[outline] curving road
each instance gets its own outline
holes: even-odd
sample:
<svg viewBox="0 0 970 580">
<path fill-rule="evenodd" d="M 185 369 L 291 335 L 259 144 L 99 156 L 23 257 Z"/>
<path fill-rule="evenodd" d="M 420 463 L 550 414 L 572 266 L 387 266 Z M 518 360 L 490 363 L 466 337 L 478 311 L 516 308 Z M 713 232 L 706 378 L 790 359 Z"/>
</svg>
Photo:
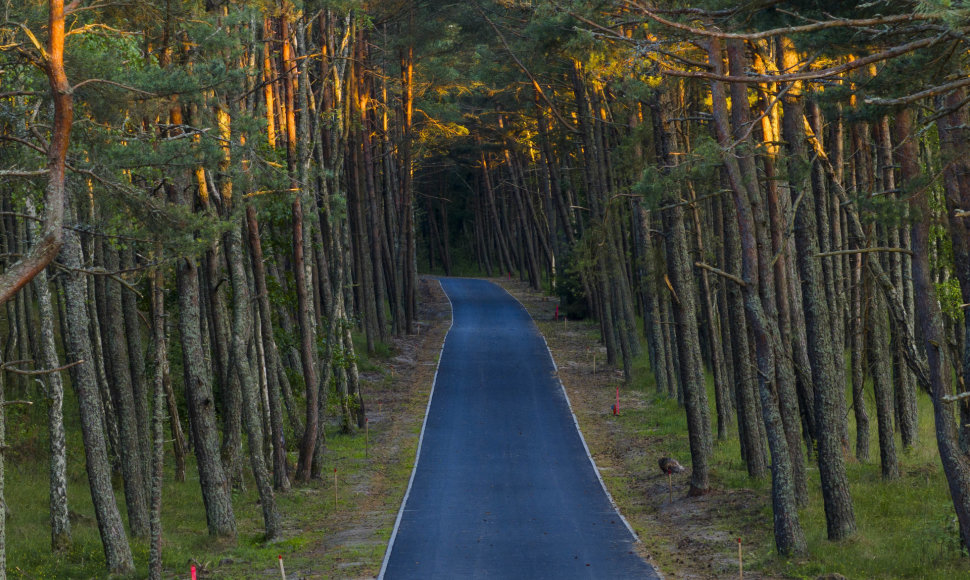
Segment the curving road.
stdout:
<svg viewBox="0 0 970 580">
<path fill-rule="evenodd" d="M 381 577 L 389 580 L 446 578 L 557 579 L 586 578 L 659 578 L 652 567 L 635 554 L 633 534 L 611 503 L 590 461 L 544 341 L 527 313 L 507 292 L 490 282 L 468 279 L 441 279 L 441 284 L 453 305 L 453 325 L 446 337 L 418 453 L 418 460 L 383 563 Z"/>
</svg>

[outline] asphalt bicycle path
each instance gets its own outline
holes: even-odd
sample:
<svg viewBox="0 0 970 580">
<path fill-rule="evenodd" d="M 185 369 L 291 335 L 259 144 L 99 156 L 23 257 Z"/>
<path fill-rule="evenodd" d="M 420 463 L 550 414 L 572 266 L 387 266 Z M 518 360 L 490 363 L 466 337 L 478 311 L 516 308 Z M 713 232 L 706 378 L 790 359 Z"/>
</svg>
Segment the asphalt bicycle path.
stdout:
<svg viewBox="0 0 970 580">
<path fill-rule="evenodd" d="M 526 310 L 503 289 L 487 281 L 470 279 L 440 279 L 453 307 L 453 323 L 444 343 L 421 438 L 415 469 L 391 538 L 380 576 L 388 580 L 453 578 L 552 579 L 590 578 L 603 579 L 659 578 L 655 570 L 635 553 L 635 537 L 608 497 L 579 432 L 546 344 Z"/>
</svg>

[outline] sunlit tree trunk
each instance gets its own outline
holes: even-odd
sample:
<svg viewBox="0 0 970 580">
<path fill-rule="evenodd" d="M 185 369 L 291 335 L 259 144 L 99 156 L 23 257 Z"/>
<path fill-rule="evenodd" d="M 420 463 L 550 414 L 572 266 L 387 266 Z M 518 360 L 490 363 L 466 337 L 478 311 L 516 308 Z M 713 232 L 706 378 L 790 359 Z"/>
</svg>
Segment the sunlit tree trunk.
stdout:
<svg viewBox="0 0 970 580">
<path fill-rule="evenodd" d="M 789 173 L 788 178 L 793 200 L 801 198 L 795 211 L 794 228 L 798 268 L 801 280 L 808 346 L 814 381 L 815 408 L 818 443 L 818 460 L 829 540 L 838 540 L 850 536 L 856 530 L 854 510 L 847 480 L 843 451 L 843 435 L 846 418 L 845 383 L 838 368 L 844 366 L 840 343 L 836 346 L 831 328 L 831 312 L 825 294 L 825 283 L 819 260 L 816 256 L 819 252 L 815 207 L 815 193 L 810 185 L 806 185 L 806 176 L 800 165 L 808 159 L 804 144 L 804 109 L 799 95 L 789 92 L 784 101 L 783 137 L 789 148 Z M 788 68 L 797 66 L 791 46 L 783 46 L 781 67 Z"/>
<path fill-rule="evenodd" d="M 748 196 L 751 192 L 746 186 L 737 160 L 731 151 L 726 151 L 723 159 L 736 211 L 741 244 L 741 277 L 745 283 L 743 287 L 745 313 L 754 335 L 762 415 L 771 452 L 772 500 L 775 544 L 779 553 L 785 555 L 805 553 L 806 549 L 805 538 L 798 519 L 795 485 L 788 443 L 778 404 L 777 388 L 773 383 L 776 376 L 774 344 L 779 340 L 777 329 L 765 312 L 759 292 L 759 261 L 755 228 L 755 219 Z M 714 128 L 718 141 L 723 148 L 730 144 L 732 137 L 728 120 L 727 101 L 723 83 L 711 81 Z M 724 69 L 719 41 L 711 38 L 708 49 L 708 60 L 715 72 L 722 73 Z"/>
</svg>

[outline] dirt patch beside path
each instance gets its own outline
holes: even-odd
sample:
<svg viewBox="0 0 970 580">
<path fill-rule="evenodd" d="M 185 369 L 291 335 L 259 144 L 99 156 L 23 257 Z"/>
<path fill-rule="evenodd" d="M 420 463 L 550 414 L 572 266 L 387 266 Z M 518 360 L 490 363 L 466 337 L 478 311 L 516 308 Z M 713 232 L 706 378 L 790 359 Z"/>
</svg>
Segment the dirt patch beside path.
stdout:
<svg viewBox="0 0 970 580">
<path fill-rule="evenodd" d="M 334 509 L 333 481 L 320 482 L 293 492 L 307 495 L 302 512 L 283 515 L 289 527 L 302 528 L 303 535 L 318 538 L 301 550 L 291 576 L 298 579 L 348 578 L 374 578 L 379 572 L 386 547 L 411 473 L 418 441 L 442 343 L 450 325 L 451 314 L 450 305 L 437 280 L 422 277 L 419 282 L 418 314 L 413 334 L 391 340 L 391 357 L 373 362 L 378 367 L 362 374 L 362 390 L 366 398 L 369 435 L 367 459 L 360 458 L 363 433 L 354 434 L 350 453 L 354 458 L 333 457 L 343 452 L 335 441 L 327 450 L 328 460 L 344 467 L 339 483 L 339 498 Z"/>
</svg>

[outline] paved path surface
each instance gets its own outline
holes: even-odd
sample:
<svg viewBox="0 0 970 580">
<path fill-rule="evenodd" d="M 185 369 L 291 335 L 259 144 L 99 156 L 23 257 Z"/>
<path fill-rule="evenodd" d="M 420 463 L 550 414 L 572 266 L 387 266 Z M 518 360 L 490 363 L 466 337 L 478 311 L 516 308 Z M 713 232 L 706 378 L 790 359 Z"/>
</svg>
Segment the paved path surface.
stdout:
<svg viewBox="0 0 970 580">
<path fill-rule="evenodd" d="M 596 578 L 601 579 L 658 578 L 652 567 L 634 553 L 634 538 L 604 492 L 576 428 L 545 343 L 526 311 L 500 287 L 482 280 L 444 279 L 440 280 L 453 305 L 453 325 L 445 341 L 415 471 L 382 572 L 386 580 L 455 578 L 546 579 Z"/>
</svg>

